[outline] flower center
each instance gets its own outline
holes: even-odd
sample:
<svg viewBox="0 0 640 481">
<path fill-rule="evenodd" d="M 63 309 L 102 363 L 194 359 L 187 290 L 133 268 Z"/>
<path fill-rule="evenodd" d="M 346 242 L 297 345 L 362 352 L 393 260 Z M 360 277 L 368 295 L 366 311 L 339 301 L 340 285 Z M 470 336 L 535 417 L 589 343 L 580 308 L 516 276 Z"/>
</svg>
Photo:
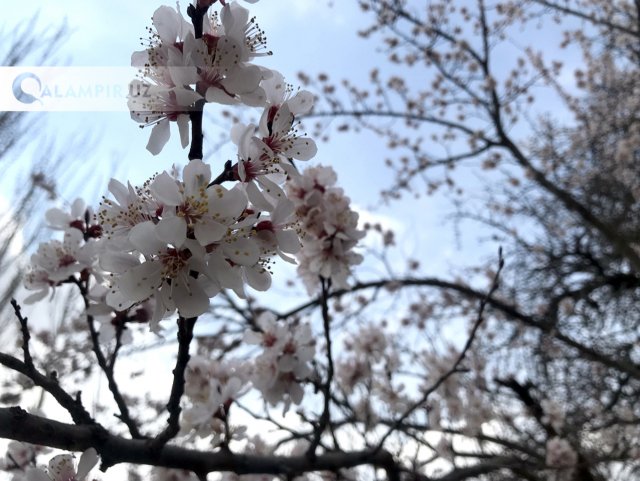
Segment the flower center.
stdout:
<svg viewBox="0 0 640 481">
<path fill-rule="evenodd" d="M 174 248 L 170 248 L 160 255 L 160 260 L 163 266 L 162 272 L 162 276 L 166 278 L 176 278 L 178 274 L 186 265 L 188 260 L 191 256 L 191 252 L 186 249 L 179 250 Z"/>
</svg>

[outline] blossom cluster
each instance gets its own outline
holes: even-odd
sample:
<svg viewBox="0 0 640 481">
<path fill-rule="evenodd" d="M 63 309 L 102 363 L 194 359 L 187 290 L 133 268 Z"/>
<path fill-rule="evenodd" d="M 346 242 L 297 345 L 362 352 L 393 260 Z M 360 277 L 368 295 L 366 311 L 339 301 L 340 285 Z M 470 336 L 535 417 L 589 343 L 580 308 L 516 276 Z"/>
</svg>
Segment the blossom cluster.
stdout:
<svg viewBox="0 0 640 481">
<path fill-rule="evenodd" d="M 219 444 L 223 435 L 232 434 L 236 439 L 244 435 L 244 430 L 240 428 L 231 430 L 226 425 L 231 405 L 248 391 L 248 364 L 238 360 L 215 361 L 203 356 L 192 356 L 185 372 L 185 393 L 187 405 L 182 414 L 181 423 L 182 434 L 191 434 L 203 438 L 211 437 L 211 442 L 214 446 Z"/>
<path fill-rule="evenodd" d="M 363 257 L 352 249 L 366 233 L 358 228 L 358 214 L 351 209 L 349 199 L 341 188 L 336 187 L 337 177 L 335 172 L 331 167 L 319 166 L 306 169 L 302 175 L 292 178 L 287 185 L 287 191 L 295 206 L 296 214 L 301 223 L 301 227 L 304 234 L 303 247 L 298 255 L 299 266 L 298 271 L 310 293 L 317 289 L 320 277 L 331 280 L 333 287 L 343 288 L 347 287 L 347 279 L 351 272 L 351 267 L 362 262 Z"/>
<path fill-rule="evenodd" d="M 204 16 L 202 34 L 196 39 L 194 29 L 176 8 L 159 7 L 154 14 L 150 40 L 146 50 L 134 53 L 132 62 L 142 69 L 144 80 L 148 89 L 144 96 L 131 95 L 129 102 L 133 118 L 154 125 L 149 145 L 151 151 L 157 154 L 168 139 L 167 123 L 175 120 L 188 134 L 189 113 L 197 101 L 244 104 L 263 108 L 258 124 L 235 124 L 230 135 L 238 150 L 236 163 L 228 162 L 220 176 L 213 178 L 211 167 L 200 159 L 192 160 L 179 177 L 175 169 L 157 174 L 141 186 L 125 185 L 114 179 L 108 186 L 114 199 L 104 199 L 95 217 L 82 201 L 75 202 L 70 213 L 52 209 L 47 216 L 51 225 L 64 231 L 64 240 L 43 244 L 32 258 L 32 268 L 27 276 L 26 287 L 37 292 L 28 298 L 29 303 L 43 298 L 56 286 L 77 276 L 96 276 L 93 288 L 94 310 L 109 317 L 108 308 L 122 313 L 147 303 L 152 329 L 157 330 L 159 320 L 177 311 L 182 317 L 196 317 L 208 309 L 209 299 L 225 288 L 244 298 L 245 284 L 263 292 L 271 285 L 270 258 L 276 255 L 293 264 L 300 248 L 299 229 L 310 232 L 299 263 L 307 276 L 322 275 L 343 286 L 349 266 L 360 259 L 348 251 L 362 235 L 356 230 L 357 216 L 348 207 L 348 199 L 334 186 L 336 176 L 323 167 L 301 177 L 292 161 L 310 159 L 317 153 L 314 140 L 297 133 L 296 117 L 310 111 L 314 98 L 308 91 L 293 92 L 280 73 L 250 63 L 263 53 L 264 35 L 243 7 L 234 2 L 225 4 L 218 15 Z M 295 203 L 288 199 L 284 184 L 287 179 L 296 185 Z M 308 193 L 303 189 L 312 177 L 318 177 Z M 236 183 L 230 188 L 221 185 L 226 182 Z"/>
<path fill-rule="evenodd" d="M 140 68 L 140 77 L 132 82 L 129 103 L 132 118 L 144 126 L 153 126 L 147 149 L 157 155 L 169 140 L 169 124 L 177 123 L 183 147 L 189 144 L 189 134 L 207 103 L 240 104 L 261 109 L 258 122 L 233 126 L 229 135 L 237 149 L 236 159 L 225 162 L 214 175 L 211 164 L 194 157 L 182 170 L 175 166 L 154 175 L 140 186 L 111 179 L 108 194 L 95 210 L 78 198 L 68 210 L 52 208 L 45 214 L 50 227 L 63 232 L 63 239 L 43 243 L 33 255 L 24 286 L 33 293 L 25 300 L 29 303 L 44 299 L 64 283 L 76 285 L 84 298 L 90 322 L 101 321 L 99 341 L 127 342 L 125 323 L 148 323 L 152 331 L 160 332 L 160 321 L 175 314 L 183 318 L 196 318 L 208 310 L 210 299 L 225 290 L 246 299 L 246 287 L 265 292 L 271 285 L 271 266 L 275 257 L 298 266 L 310 292 L 322 277 L 343 288 L 352 267 L 362 260 L 352 249 L 364 233 L 357 229 L 358 216 L 349 206 L 349 199 L 337 185 L 335 172 L 327 167 L 314 167 L 300 173 L 295 162 L 311 160 L 317 152 L 315 141 L 298 131 L 298 119 L 313 107 L 313 95 L 306 91 L 294 91 L 280 73 L 252 63 L 266 53 L 264 35 L 246 9 L 235 2 L 223 2 L 219 14 L 207 15 L 206 10 L 215 2 L 197 2 L 188 9 L 194 25 L 185 20 L 178 8 L 162 6 L 155 11 L 148 45 L 132 55 L 132 64 Z M 250 324 L 256 330 L 245 333 L 243 341 L 262 350 L 253 359 L 214 361 L 195 355 L 187 365 L 185 376 L 185 404 L 181 420 L 182 435 L 211 436 L 215 445 L 235 434 L 227 422 L 230 406 L 253 387 L 271 407 L 283 402 L 285 410 L 303 400 L 305 382 L 312 380 L 315 343 L 309 324 L 286 325 L 265 312 Z M 69 457 L 57 459 L 68 479 L 80 479 L 90 461 L 82 462 L 77 474 Z"/>
<path fill-rule="evenodd" d="M 558 437 L 551 437 L 546 444 L 546 465 L 553 468 L 563 468 L 567 469 L 573 467 L 577 464 L 578 458 L 577 454 L 569 442 L 565 439 Z M 568 479 L 572 478 L 571 477 L 570 473 L 567 478 Z"/>
<path fill-rule="evenodd" d="M 282 402 L 286 412 L 292 403 L 299 405 L 302 401 L 304 393 L 303 384 L 313 376 L 311 362 L 316 351 L 310 325 L 302 324 L 292 327 L 276 319 L 272 313 L 265 311 L 255 319 L 256 331 L 247 331 L 243 339 L 247 344 L 260 346 L 263 350 L 256 357 L 247 359 L 215 360 L 202 356 L 192 356 L 185 371 L 185 391 L 186 403 L 181 420 L 182 434 L 190 434 L 203 438 L 211 437 L 212 444 L 218 445 L 224 436 L 230 435 L 238 439 L 244 436 L 244 429 L 227 425 L 230 407 L 253 387 L 261 393 L 263 399 L 273 407 Z"/>
<path fill-rule="evenodd" d="M 283 400 L 285 413 L 291 403 L 300 404 L 304 393 L 301 383 L 310 378 L 313 372 L 310 364 L 315 354 L 315 343 L 310 326 L 306 324 L 301 324 L 292 327 L 276 320 L 275 316 L 269 312 L 264 312 L 255 322 L 261 331 L 248 331 L 244 338 L 245 342 L 261 346 L 264 350 L 254 361 L 252 367 L 252 382 L 255 388 L 259 390 L 266 402 L 274 406 Z"/>
<path fill-rule="evenodd" d="M 280 136 L 287 134 L 291 126 L 288 117 L 311 107 L 311 94 L 304 93 L 288 106 L 282 105 L 289 91 L 279 73 L 253 63 L 256 58 L 271 54 L 266 48 L 266 36 L 246 9 L 233 1 L 223 6 L 219 14 L 203 16 L 202 32 L 197 35 L 193 25 L 186 21 L 179 10 L 166 6 L 158 8 L 152 18 L 154 28 L 149 30 L 150 34 L 146 48 L 132 54 L 132 65 L 141 71 L 140 78 L 133 81 L 130 90 L 129 107 L 133 119 L 145 126 L 153 126 L 147 149 L 154 154 L 159 153 L 169 139 L 169 124 L 174 121 L 178 126 L 183 147 L 189 144 L 189 119 L 196 103 L 214 103 L 228 105 L 239 104 L 256 107 L 267 107 L 263 125 L 267 138 L 274 134 L 271 147 L 283 140 Z M 281 108 L 279 120 L 273 121 Z M 298 150 L 295 146 L 281 147 Z M 308 147 L 312 142 L 303 141 Z M 272 122 L 275 128 L 271 133 Z"/>
<path fill-rule="evenodd" d="M 265 214 L 250 205 L 242 184 L 237 184 L 231 189 L 211 184 L 211 168 L 200 160 L 193 160 L 184 168 L 182 180 L 165 171 L 147 182 L 143 187 L 135 189 L 112 181 L 111 190 L 117 201 L 104 201 L 98 215 L 104 230 L 103 241 L 106 245 L 101 257 L 101 267 L 111 272 L 111 289 L 106 296 L 106 303 L 120 311 L 153 297 L 155 307 L 152 322 L 176 311 L 183 317 L 196 317 L 208 309 L 210 299 L 222 289 L 230 289 L 243 298 L 245 283 L 260 291 L 268 289 L 272 280 L 268 269 L 269 257 L 276 253 L 293 254 L 299 247 L 294 221 L 288 213 L 292 213 L 289 200 L 282 198 L 264 207 L 271 210 Z M 258 234 L 267 230 L 273 237 Z M 277 225 L 267 219 L 278 217 Z"/>
</svg>

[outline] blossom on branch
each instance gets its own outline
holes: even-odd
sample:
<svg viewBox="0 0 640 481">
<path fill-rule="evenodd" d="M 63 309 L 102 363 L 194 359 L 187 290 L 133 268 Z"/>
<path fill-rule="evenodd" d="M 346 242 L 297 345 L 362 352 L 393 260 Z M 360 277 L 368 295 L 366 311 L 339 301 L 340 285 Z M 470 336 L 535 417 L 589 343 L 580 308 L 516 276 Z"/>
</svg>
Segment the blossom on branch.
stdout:
<svg viewBox="0 0 640 481">
<path fill-rule="evenodd" d="M 358 214 L 350 208 L 350 199 L 344 195 L 343 190 L 335 186 L 337 177 L 332 168 L 319 166 L 306 169 L 301 176 L 292 178 L 287 185 L 288 196 L 294 202 L 302 230 L 305 234 L 302 240 L 302 248 L 297 255 L 299 263 L 298 271 L 305 283 L 309 292 L 316 290 L 318 285 L 318 276 L 331 280 L 335 287 L 343 288 L 347 286 L 347 279 L 351 271 L 351 267 L 362 262 L 362 256 L 352 250 L 365 233 L 357 228 Z"/>
<path fill-rule="evenodd" d="M 315 352 L 315 343 L 310 326 L 306 323 L 294 327 L 288 326 L 276 320 L 274 315 L 269 312 L 263 312 L 256 322 L 261 332 L 249 331 L 244 336 L 245 343 L 262 345 L 263 351 L 253 362 L 251 379 L 254 387 L 261 392 L 266 402 L 274 406 L 284 401 L 284 413 L 288 410 L 292 402 L 297 405 L 301 403 L 304 395 L 303 382 L 309 379 L 313 372 L 310 363 L 313 359 Z"/>
</svg>

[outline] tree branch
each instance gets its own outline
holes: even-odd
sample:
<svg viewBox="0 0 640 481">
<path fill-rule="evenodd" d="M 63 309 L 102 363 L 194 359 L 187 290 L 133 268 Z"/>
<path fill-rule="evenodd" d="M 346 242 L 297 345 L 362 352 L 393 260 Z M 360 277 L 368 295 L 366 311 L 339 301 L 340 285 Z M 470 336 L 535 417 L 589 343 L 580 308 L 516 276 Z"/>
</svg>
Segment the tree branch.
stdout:
<svg viewBox="0 0 640 481">
<path fill-rule="evenodd" d="M 363 465 L 370 465 L 391 471 L 396 464 L 389 452 L 368 450 L 345 452 L 332 452 L 321 454 L 312 459 L 304 455 L 298 456 L 265 456 L 234 454 L 227 451 L 210 452 L 200 451 L 165 445 L 158 450 L 153 450 L 145 440 L 126 439 L 89 426 L 77 426 L 58 422 L 30 414 L 18 407 L 0 408 L 0 437 L 72 451 L 83 451 L 91 447 L 96 448 L 102 459 L 101 469 L 105 470 L 114 465 L 122 463 L 141 464 L 193 471 L 200 476 L 213 472 L 230 471 L 239 474 L 268 474 L 293 476 L 302 473 L 314 471 L 335 471 Z"/>
<path fill-rule="evenodd" d="M 155 437 L 151 444 L 154 450 L 158 450 L 167 442 L 178 434 L 179 430 L 179 419 L 181 411 L 180 402 L 182 396 L 184 392 L 185 376 L 185 371 L 190 358 L 189 352 L 190 344 L 193 338 L 193 331 L 197 318 L 187 318 L 179 317 L 177 322 L 178 324 L 178 353 L 175 367 L 173 371 L 173 380 L 169 400 L 166 407 L 169 414 L 168 423 L 167 427 Z"/>
</svg>

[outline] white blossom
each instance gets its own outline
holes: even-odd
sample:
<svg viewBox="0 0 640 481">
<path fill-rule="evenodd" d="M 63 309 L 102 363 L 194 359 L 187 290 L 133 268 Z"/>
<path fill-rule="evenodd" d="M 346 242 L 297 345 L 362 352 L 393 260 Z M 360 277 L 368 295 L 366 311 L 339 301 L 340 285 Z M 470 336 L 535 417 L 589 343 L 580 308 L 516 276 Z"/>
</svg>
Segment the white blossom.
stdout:
<svg viewBox="0 0 640 481">
<path fill-rule="evenodd" d="M 359 264 L 362 260 L 362 256 L 352 250 L 365 233 L 357 228 L 358 214 L 350 208 L 350 201 L 340 188 L 335 187 L 336 177 L 335 172 L 329 167 L 313 167 L 305 170 L 302 175 L 291 179 L 287 186 L 287 193 L 296 206 L 296 213 L 301 224 L 301 229 L 305 234 L 302 240 L 302 248 L 297 255 L 299 263 L 298 271 L 305 283 L 309 292 L 313 292 L 317 287 L 319 277 L 330 279 L 335 287 L 343 288 L 347 286 L 347 279 L 350 274 L 352 266 Z"/>
<path fill-rule="evenodd" d="M 94 448 L 90 448 L 82 453 L 77 468 L 74 465 L 73 456 L 68 454 L 63 454 L 55 456 L 49 461 L 47 469 L 33 468 L 27 471 L 27 479 L 30 481 L 83 481 L 99 460 L 98 454 Z"/>
</svg>

